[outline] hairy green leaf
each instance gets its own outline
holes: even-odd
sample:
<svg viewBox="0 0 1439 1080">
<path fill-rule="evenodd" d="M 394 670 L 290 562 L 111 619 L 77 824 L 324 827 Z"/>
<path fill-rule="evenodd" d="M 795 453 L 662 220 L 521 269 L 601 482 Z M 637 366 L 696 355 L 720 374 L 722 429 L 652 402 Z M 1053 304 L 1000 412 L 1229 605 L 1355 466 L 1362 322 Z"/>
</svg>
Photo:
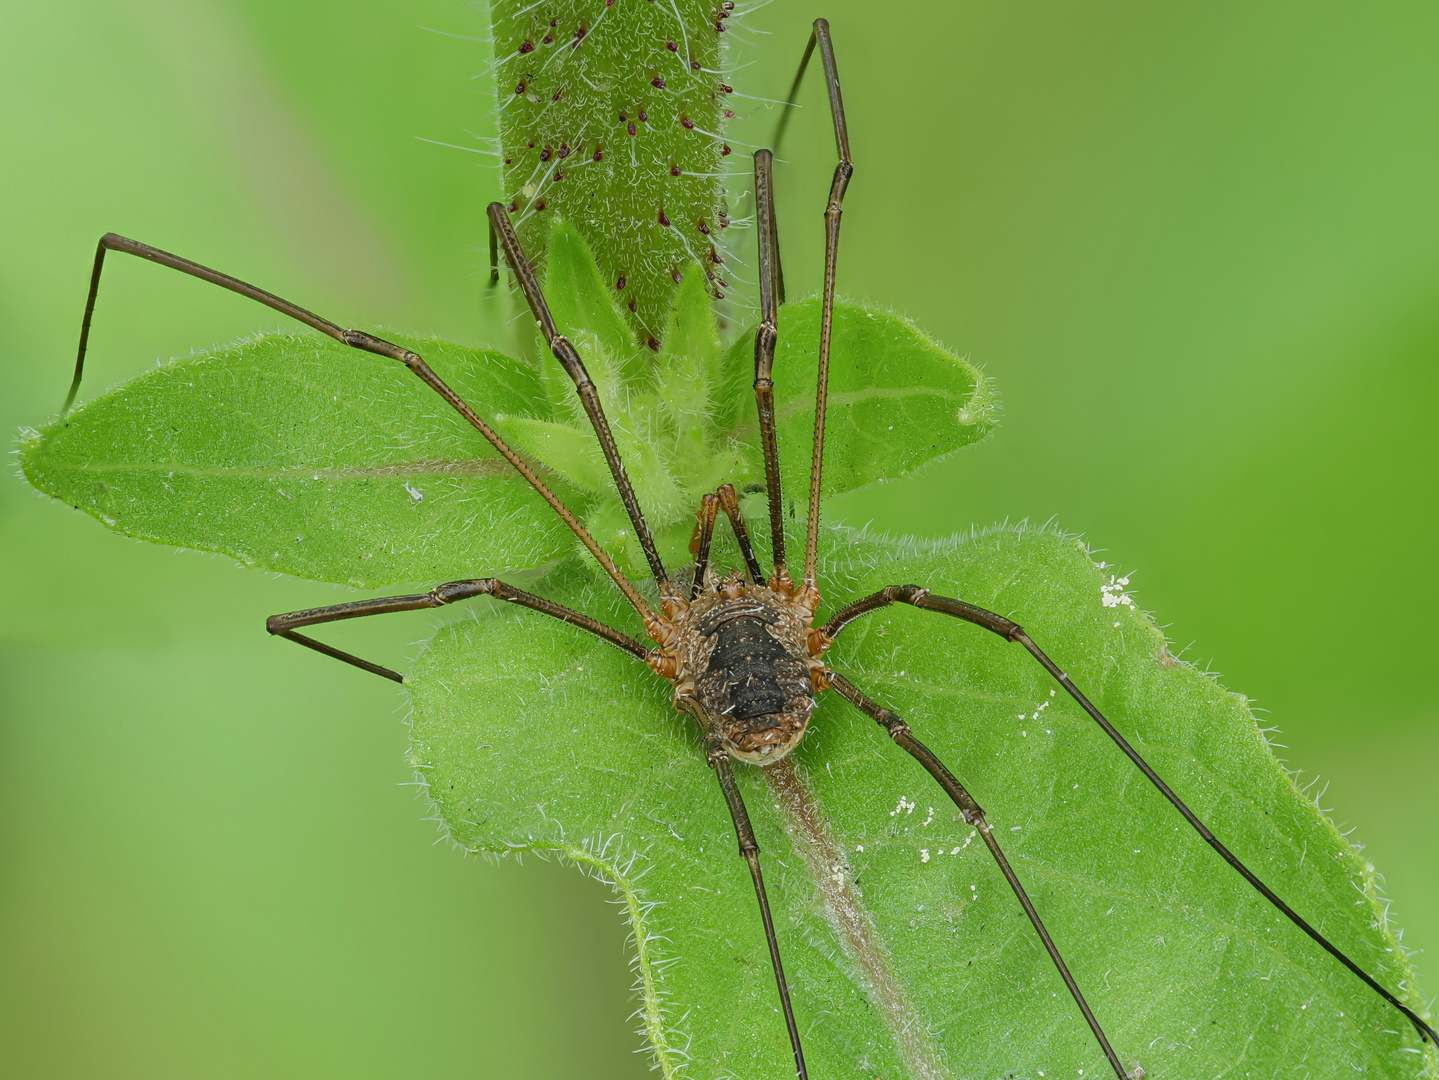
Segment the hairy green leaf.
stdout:
<svg viewBox="0 0 1439 1080">
<path fill-rule="evenodd" d="M 561 220 L 555 219 L 549 237 L 549 253 L 544 282 L 544 292 L 554 320 L 561 333 L 573 339 L 579 331 L 589 331 L 609 354 L 628 370 L 636 351 L 635 335 L 626 324 L 613 299 L 612 290 L 602 280 L 590 248 L 578 231 Z M 548 349 L 542 349 L 542 354 L 548 358 Z"/>
<path fill-rule="evenodd" d="M 270 336 L 161 367 L 27 438 L 23 464 L 34 485 L 133 536 L 231 554 L 244 562 L 313 578 L 367 586 L 531 568 L 576 549 L 574 540 L 477 433 L 401 367 L 312 335 Z M 704 277 L 692 264 L 672 298 L 665 346 L 658 354 L 636 343 L 600 280 L 584 238 L 557 222 L 549 271 L 556 321 L 575 343 L 600 393 L 617 445 L 666 563 L 684 563 L 699 498 L 727 480 L 743 490 L 762 483 L 763 467 L 752 401 L 752 334 L 721 355 Z M 844 301 L 836 309 L 826 461 L 826 494 L 895 476 L 984 436 L 993 424 L 994 404 L 984 376 L 897 316 Z M 541 355 L 539 369 L 496 353 L 419 340 L 412 345 L 520 451 L 550 467 L 572 509 L 626 569 L 645 577 L 644 562 L 572 383 L 552 356 Z M 808 482 L 819 308 L 813 300 L 785 307 L 777 365 L 779 440 L 786 497 L 803 500 Z"/>
<path fill-rule="evenodd" d="M 254 566 L 365 587 L 408 581 L 442 580 L 537 566 L 570 550 L 569 533 L 536 495 L 470 426 L 437 395 L 400 365 L 311 334 L 263 336 L 228 349 L 163 365 L 24 438 L 21 462 L 34 486 L 127 534 L 168 544 L 226 553 Z M 481 413 L 545 410 L 534 370 L 497 353 L 422 339 L 395 338 L 421 355 Z"/>
<path fill-rule="evenodd" d="M 829 662 L 905 718 L 977 797 L 1121 1056 L 1154 1076 L 1434 1076 L 1435 1058 L 1400 1017 L 1293 928 L 1222 863 L 1024 651 L 972 626 L 907 607 L 875 612 L 842 635 Z M 551 851 L 614 885 L 636 942 L 640 1019 L 664 1076 L 783 1077 L 792 1068 L 751 886 L 721 796 L 688 720 L 668 706 L 669 688 L 621 651 L 537 614 L 506 609 L 439 633 L 408 680 L 413 697 L 412 757 L 453 839 L 474 852 Z M 1107 1066 L 985 848 L 925 774 L 873 722 L 828 693 L 790 767 L 736 767 L 757 835 L 812 1076 L 886 1077 L 1104 1076 Z M 1244 699 L 1172 656 L 1125 586 L 1072 539 L 1044 531 L 1002 530 L 950 543 L 890 545 L 843 533 L 826 535 L 826 609 L 886 584 L 913 582 L 1017 617 L 1211 827 L 1275 889 L 1367 969 L 1422 1011 L 1407 959 L 1387 927 L 1374 872 L 1276 762 Z M 639 633 L 608 586 L 569 564 L 544 584 L 546 595 Z"/>
<path fill-rule="evenodd" d="M 834 310 L 825 447 L 824 494 L 838 494 L 877 480 L 897 478 L 934 459 L 984 438 L 994 427 L 996 406 L 988 380 L 974 365 L 944 349 L 907 318 L 862 304 L 839 300 Z M 807 498 L 809 450 L 813 433 L 821 307 L 818 298 L 809 298 L 781 307 L 773 375 L 779 440 L 784 450 L 781 473 L 786 496 L 801 501 Z M 736 342 L 728 353 L 726 401 L 734 403 L 738 436 L 759 450 L 752 404 L 753 331 Z"/>
<path fill-rule="evenodd" d="M 681 424 L 687 419 L 696 435 L 703 432 L 703 424 L 712 422 L 715 410 L 712 398 L 719 388 L 722 354 L 711 302 L 700 266 L 693 263 L 685 272 L 680 285 L 675 292 L 657 369 L 660 397 Z"/>
</svg>

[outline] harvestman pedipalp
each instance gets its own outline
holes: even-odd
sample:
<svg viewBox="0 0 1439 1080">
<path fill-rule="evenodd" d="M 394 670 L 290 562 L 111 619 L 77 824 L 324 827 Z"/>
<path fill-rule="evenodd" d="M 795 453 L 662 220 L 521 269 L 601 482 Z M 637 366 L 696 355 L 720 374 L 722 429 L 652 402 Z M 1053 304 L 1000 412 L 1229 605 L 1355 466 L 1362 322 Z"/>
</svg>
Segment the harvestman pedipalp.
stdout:
<svg viewBox="0 0 1439 1080">
<path fill-rule="evenodd" d="M 595 387 L 574 345 L 559 332 L 502 203 L 488 206 L 493 256 L 497 241 L 551 351 L 574 382 L 660 594 L 658 615 L 599 544 L 529 465 L 413 352 L 365 332 L 345 329 L 269 292 L 189 260 L 114 234 L 105 234 L 96 252 L 72 384 L 64 408 L 68 410 L 78 392 L 105 253 L 114 250 L 158 263 L 257 301 L 349 346 L 400 362 L 437 392 L 509 462 L 573 532 L 639 615 L 653 648 L 587 616 L 490 578 L 448 582 L 421 594 L 364 600 L 272 616 L 268 631 L 398 683 L 402 675 L 298 633 L 302 627 L 372 615 L 437 607 L 483 595 L 542 613 L 587 631 L 631 654 L 674 686 L 674 706 L 699 724 L 707 764 L 715 771 L 751 874 L 798 1077 L 808 1076 L 749 819 L 729 765 L 730 757 L 762 766 L 778 762 L 800 742 L 819 694 L 830 688 L 874 720 L 930 773 L 980 835 L 1022 907 L 1119 1080 L 1127 1075 L 973 797 L 895 713 L 873 701 L 843 675 L 824 666 L 823 656 L 847 624 L 894 602 L 959 618 L 1021 645 L 1046 669 L 1209 845 L 1277 910 L 1410 1020 L 1424 1040 L 1439 1041 L 1434 1030 L 1281 900 L 1221 843 L 1017 623 L 993 612 L 910 585 L 893 585 L 843 606 L 818 629 L 812 624 L 821 601 L 816 572 L 826 397 L 842 200 L 854 168 L 828 23 L 817 19 L 790 93 L 792 102 L 816 47 L 821 55 L 839 159 L 825 212 L 826 236 L 815 424 L 809 480 L 803 577 L 795 584 L 786 560 L 772 377 L 783 283 L 774 213 L 771 152 L 754 154 L 760 317 L 755 333 L 755 392 L 764 461 L 773 568 L 765 578 L 731 485 L 704 496 L 699 512 L 693 572 L 686 586 L 663 566 L 616 447 Z M 721 508 L 731 523 L 745 566 L 721 578 L 707 566 L 715 524 Z"/>
</svg>

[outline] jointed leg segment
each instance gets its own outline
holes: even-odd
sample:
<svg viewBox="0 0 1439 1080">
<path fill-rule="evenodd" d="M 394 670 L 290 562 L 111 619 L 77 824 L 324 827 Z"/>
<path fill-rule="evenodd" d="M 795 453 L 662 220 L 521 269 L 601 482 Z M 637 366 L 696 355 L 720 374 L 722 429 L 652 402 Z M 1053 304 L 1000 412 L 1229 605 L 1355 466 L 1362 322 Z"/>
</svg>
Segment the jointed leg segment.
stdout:
<svg viewBox="0 0 1439 1080">
<path fill-rule="evenodd" d="M 702 713 L 691 701 L 676 702 L 678 706 L 692 715 L 705 731 L 704 745 L 707 763 L 714 769 L 733 821 L 741 854 L 749 868 L 759 905 L 764 931 L 794 1060 L 798 1080 L 807 1080 L 808 1076 L 765 888 L 759 863 L 759 850 L 745 806 L 730 769 L 728 756 L 718 735 L 710 729 Z"/>
<path fill-rule="evenodd" d="M 833 689 L 881 725 L 898 745 L 916 759 L 931 775 L 961 811 L 965 821 L 976 828 L 1029 919 L 1057 970 L 1114 1070 L 1119 1080 L 1127 1080 L 1127 1075 L 1027 894 L 995 839 L 980 807 L 961 784 L 926 746 L 913 736 L 910 729 L 896 713 L 875 703 L 843 676 L 836 674 L 831 677 Z"/>
<path fill-rule="evenodd" d="M 823 451 L 838 245 L 843 198 L 853 173 L 844 109 L 829 26 L 825 19 L 817 19 L 789 98 L 794 100 L 810 57 L 817 45 L 820 53 L 835 134 L 838 159 L 825 213 L 826 242 L 814 428 L 808 502 L 804 584 L 807 589 L 815 589 Z"/>
<path fill-rule="evenodd" d="M 730 522 L 743 560 L 752 582 L 756 584 L 763 584 L 765 579 L 756 558 L 751 542 L 748 529 L 740 510 L 737 494 L 733 486 L 727 483 L 720 486 L 717 492 L 719 503 Z"/>
<path fill-rule="evenodd" d="M 662 596 L 668 596 L 670 589 L 667 576 L 625 470 L 594 385 L 572 343 L 559 332 L 531 267 L 523 252 L 503 204 L 494 201 L 486 208 L 490 222 L 521 291 L 528 302 L 550 349 L 575 384 L 577 393 L 595 432 L 619 494 Z"/>
<path fill-rule="evenodd" d="M 787 101 L 792 105 L 816 46 L 820 53 L 835 134 L 838 159 L 825 212 L 826 240 L 814 429 L 809 483 L 803 588 L 808 595 L 816 596 L 816 569 L 823 454 L 839 233 L 843 198 L 853 172 L 845 115 L 828 20 L 816 19 Z M 755 154 L 756 227 L 759 243 L 759 266 L 761 297 L 761 319 L 755 335 L 756 389 L 765 455 L 772 530 L 776 538 L 776 577 L 783 580 L 783 541 L 777 459 L 770 449 L 773 438 L 773 405 L 770 378 L 775 340 L 774 297 L 776 286 L 783 302 L 783 276 L 778 264 L 778 236 L 774 221 L 770 151 L 764 150 Z M 787 109 L 782 115 L 775 142 L 779 146 L 789 114 Z"/>
<path fill-rule="evenodd" d="M 700 595 L 707 569 L 717 511 L 722 508 L 730 521 L 751 581 L 759 585 L 765 580 L 754 553 L 747 526 L 740 511 L 737 494 L 733 486 L 727 483 L 720 486 L 716 493 L 704 495 L 697 517 L 697 529 L 691 543 L 691 551 L 696 557 L 690 597 L 692 601 Z"/>
<path fill-rule="evenodd" d="M 754 388 L 765 469 L 774 579 L 777 584 L 789 584 L 785 549 L 783 503 L 777 445 L 772 374 L 777 332 L 776 286 L 782 275 L 779 265 L 776 229 L 773 218 L 772 154 L 767 150 L 758 150 L 754 156 L 754 174 L 760 310 L 760 320 L 755 331 L 755 369 Z"/>
<path fill-rule="evenodd" d="M 698 598 L 704 586 L 704 581 L 707 570 L 716 516 L 719 508 L 719 500 L 716 495 L 707 493 L 703 496 L 701 506 L 697 516 L 697 531 L 692 544 L 692 552 L 695 556 L 695 560 L 690 597 L 691 602 Z"/>
<path fill-rule="evenodd" d="M 424 593 L 380 598 L 344 603 L 272 616 L 267 620 L 267 631 L 369 672 L 402 683 L 404 676 L 296 632 L 301 627 L 389 613 L 435 608 L 479 596 L 488 596 L 540 612 L 590 632 L 642 660 L 648 656 L 649 650 L 634 639 L 583 614 L 517 589 L 495 578 L 450 581 Z"/>
<path fill-rule="evenodd" d="M 959 600 L 931 595 L 927 589 L 913 585 L 890 586 L 843 607 L 821 630 L 832 641 L 849 623 L 867 613 L 897 602 L 955 617 L 985 628 L 1011 642 L 1020 643 L 1088 714 L 1210 847 L 1283 915 L 1383 999 L 1404 1014 L 1424 1040 L 1439 1043 L 1439 1034 L 1282 900 L 1237 857 L 1204 824 L 1062 671 L 1033 641 L 1019 624 L 995 613 Z"/>
<path fill-rule="evenodd" d="M 68 410 L 78 392 L 105 253 L 110 250 L 127 253 L 200 279 L 250 299 L 297 320 L 346 345 L 400 362 L 441 396 L 504 457 L 570 528 L 632 605 L 649 630 L 661 626 L 643 598 L 573 514 L 526 463 L 418 355 L 409 350 L 364 332 L 346 329 L 276 295 L 192 261 L 109 232 L 99 241 L 84 315 L 74 375 L 64 408 Z M 519 254 L 520 263 L 529 269 Z"/>
</svg>

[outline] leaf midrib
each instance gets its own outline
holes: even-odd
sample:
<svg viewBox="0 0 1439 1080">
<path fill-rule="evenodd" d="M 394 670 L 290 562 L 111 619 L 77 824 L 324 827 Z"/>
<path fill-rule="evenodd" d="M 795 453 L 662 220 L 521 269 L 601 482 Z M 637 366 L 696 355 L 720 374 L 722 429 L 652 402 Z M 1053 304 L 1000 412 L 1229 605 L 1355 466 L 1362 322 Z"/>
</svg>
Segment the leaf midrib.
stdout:
<svg viewBox="0 0 1439 1080">
<path fill-rule="evenodd" d="M 520 479 L 507 462 L 496 459 L 434 459 L 402 462 L 385 465 L 362 465 L 343 467 L 286 466 L 247 468 L 209 466 L 170 462 L 78 463 L 67 467 L 73 471 L 98 474 L 138 472 L 177 475 L 246 479 L 307 479 L 317 481 L 356 479 L 380 479 L 391 477 L 458 475 Z"/>
</svg>

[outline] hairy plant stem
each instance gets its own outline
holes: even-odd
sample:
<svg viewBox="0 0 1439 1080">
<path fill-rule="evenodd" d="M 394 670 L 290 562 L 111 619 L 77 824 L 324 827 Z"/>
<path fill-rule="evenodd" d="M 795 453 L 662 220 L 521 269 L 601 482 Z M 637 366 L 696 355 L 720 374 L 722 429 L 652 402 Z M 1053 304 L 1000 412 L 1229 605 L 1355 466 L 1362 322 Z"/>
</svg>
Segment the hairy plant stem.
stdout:
<svg viewBox="0 0 1439 1080">
<path fill-rule="evenodd" d="M 713 296 L 726 292 L 720 239 L 728 225 L 722 176 L 730 150 L 722 136 L 728 112 L 723 45 L 732 6 L 714 0 L 492 0 L 505 201 L 527 254 L 541 262 L 552 219 L 557 215 L 574 224 L 588 242 L 607 281 L 612 284 L 642 344 L 655 348 L 664 334 L 669 299 L 678 278 L 694 260 L 705 268 Z"/>
</svg>

